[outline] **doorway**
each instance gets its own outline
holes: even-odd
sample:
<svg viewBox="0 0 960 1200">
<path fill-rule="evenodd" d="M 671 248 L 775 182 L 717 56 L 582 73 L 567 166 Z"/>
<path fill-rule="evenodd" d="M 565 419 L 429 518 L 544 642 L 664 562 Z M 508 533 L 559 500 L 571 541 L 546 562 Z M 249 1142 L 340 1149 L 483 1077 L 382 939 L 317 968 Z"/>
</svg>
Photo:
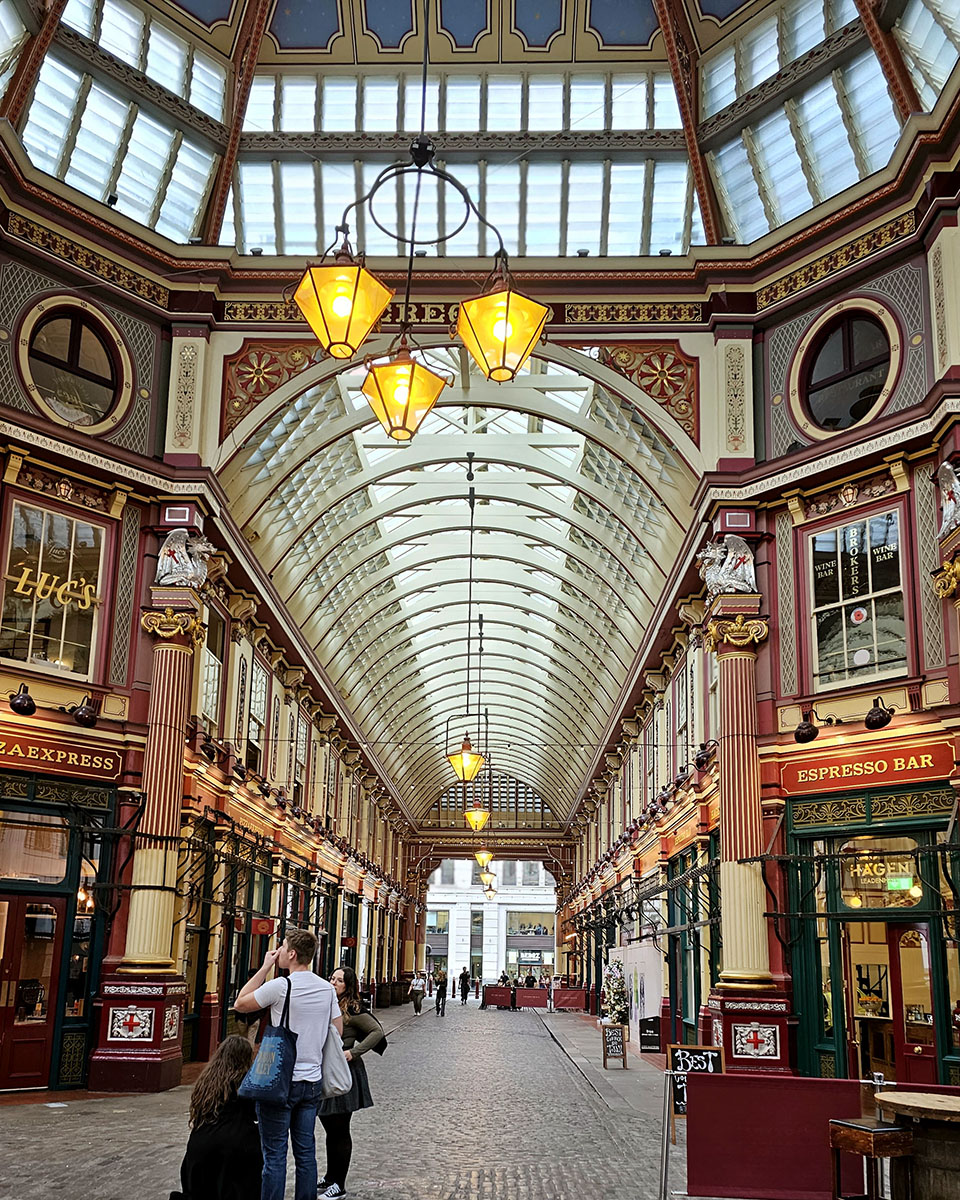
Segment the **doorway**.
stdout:
<svg viewBox="0 0 960 1200">
<path fill-rule="evenodd" d="M 0 903 L 0 1090 L 42 1088 L 48 1085 L 57 1009 L 57 984 L 63 942 L 66 898 L 8 894 Z"/>
<path fill-rule="evenodd" d="M 844 921 L 841 925 L 841 940 L 845 1007 L 851 1018 L 847 1024 L 848 1071 L 853 1078 L 866 1078 L 875 1073 L 882 1073 L 886 1079 L 906 1084 L 933 1084 L 937 1082 L 937 1058 L 929 925 L 920 922 Z"/>
</svg>

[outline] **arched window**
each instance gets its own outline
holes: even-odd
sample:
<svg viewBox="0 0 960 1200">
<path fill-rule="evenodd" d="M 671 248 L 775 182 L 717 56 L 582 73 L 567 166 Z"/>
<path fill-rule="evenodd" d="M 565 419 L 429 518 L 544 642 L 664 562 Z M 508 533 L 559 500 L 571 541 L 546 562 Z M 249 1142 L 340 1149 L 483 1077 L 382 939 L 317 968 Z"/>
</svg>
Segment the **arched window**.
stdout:
<svg viewBox="0 0 960 1200">
<path fill-rule="evenodd" d="M 875 404 L 886 382 L 890 363 L 890 346 L 886 332 L 880 322 L 868 314 L 853 310 L 844 313 L 824 329 L 812 348 L 805 389 L 806 401 L 811 418 L 818 427 L 832 432 L 849 428 L 864 418 Z"/>
<path fill-rule="evenodd" d="M 108 342 L 102 331 L 86 313 L 76 310 L 59 310 L 52 313 L 37 323 L 30 336 L 28 355 L 30 371 L 42 402 L 56 418 L 76 426 L 96 425 L 107 417 L 116 403 L 118 392 L 118 369 Z"/>
</svg>

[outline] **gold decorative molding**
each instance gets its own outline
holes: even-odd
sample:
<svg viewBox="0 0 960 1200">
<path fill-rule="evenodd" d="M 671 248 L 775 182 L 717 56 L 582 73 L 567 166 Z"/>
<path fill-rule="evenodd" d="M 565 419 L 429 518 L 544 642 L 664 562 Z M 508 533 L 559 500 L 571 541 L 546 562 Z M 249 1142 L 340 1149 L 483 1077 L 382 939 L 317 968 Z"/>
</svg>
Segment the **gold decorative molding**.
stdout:
<svg viewBox="0 0 960 1200">
<path fill-rule="evenodd" d="M 169 640 L 175 637 L 188 638 L 194 647 L 199 648 L 203 643 L 207 626 L 190 612 L 175 612 L 171 607 L 167 607 L 161 612 L 150 610 L 141 615 L 141 626 L 145 631 L 162 640 Z"/>
<path fill-rule="evenodd" d="M 747 618 L 741 613 L 732 619 L 713 619 L 707 624 L 704 637 L 705 646 L 709 652 L 716 653 L 720 645 L 727 644 L 740 648 L 744 648 L 761 642 L 766 639 L 769 633 L 769 622 L 762 618 Z"/>
<path fill-rule="evenodd" d="M 940 569 L 933 576 L 932 582 L 935 593 L 941 599 L 949 598 L 955 594 L 960 583 L 960 558 L 951 560 L 944 560 Z"/>
</svg>

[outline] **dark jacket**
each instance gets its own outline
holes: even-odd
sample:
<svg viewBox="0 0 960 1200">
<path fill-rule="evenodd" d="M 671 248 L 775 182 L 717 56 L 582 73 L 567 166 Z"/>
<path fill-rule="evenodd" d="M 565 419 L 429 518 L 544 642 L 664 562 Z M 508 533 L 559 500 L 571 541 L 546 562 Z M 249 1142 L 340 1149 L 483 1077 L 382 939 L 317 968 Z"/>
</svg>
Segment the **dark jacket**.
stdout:
<svg viewBox="0 0 960 1200">
<path fill-rule="evenodd" d="M 261 1200 L 262 1155 L 254 1102 L 237 1098 L 225 1105 L 214 1122 L 199 1125 L 191 1131 L 180 1172 L 182 1192 L 170 1192 L 170 1200 Z"/>
<path fill-rule="evenodd" d="M 359 1012 L 343 1014 L 343 1027 L 342 1040 L 344 1050 L 350 1050 L 352 1059 L 359 1058 L 368 1051 L 375 1048 L 384 1036 L 383 1027 L 367 1010 Z"/>
</svg>

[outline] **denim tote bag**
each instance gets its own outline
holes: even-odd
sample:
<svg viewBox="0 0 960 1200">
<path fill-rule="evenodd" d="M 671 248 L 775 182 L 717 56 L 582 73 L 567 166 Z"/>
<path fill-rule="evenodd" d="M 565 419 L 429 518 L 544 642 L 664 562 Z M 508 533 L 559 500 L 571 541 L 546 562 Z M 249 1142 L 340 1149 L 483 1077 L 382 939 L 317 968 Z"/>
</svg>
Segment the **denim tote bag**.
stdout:
<svg viewBox="0 0 960 1200">
<path fill-rule="evenodd" d="M 289 1013 L 291 993 L 291 982 L 288 976 L 286 980 L 287 992 L 279 1026 L 268 1025 L 265 1031 L 255 1060 L 238 1088 L 238 1097 L 263 1103 L 282 1106 L 288 1103 L 293 1073 L 297 1057 L 297 1034 L 289 1029 Z"/>
</svg>

